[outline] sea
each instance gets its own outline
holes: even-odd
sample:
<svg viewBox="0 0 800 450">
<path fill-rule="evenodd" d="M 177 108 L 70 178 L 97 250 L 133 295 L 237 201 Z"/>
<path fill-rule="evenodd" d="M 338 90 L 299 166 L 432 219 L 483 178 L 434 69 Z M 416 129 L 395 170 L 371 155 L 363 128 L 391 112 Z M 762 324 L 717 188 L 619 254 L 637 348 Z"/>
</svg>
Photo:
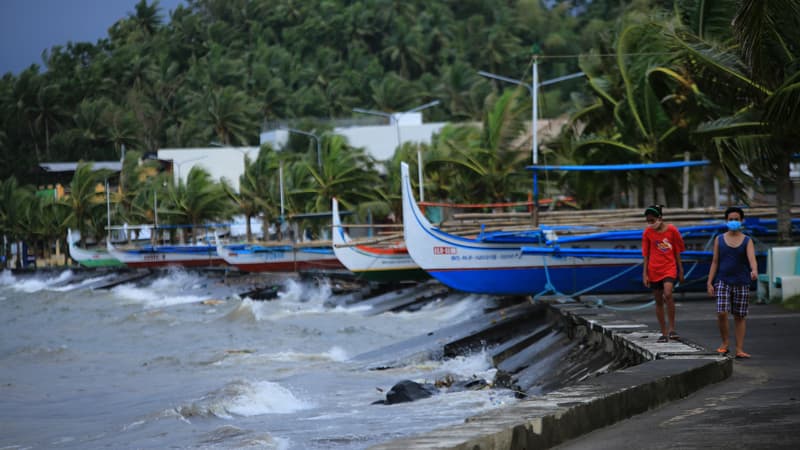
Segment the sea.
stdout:
<svg viewBox="0 0 800 450">
<path fill-rule="evenodd" d="M 433 299 L 418 310 L 369 314 L 369 307 L 335 302 L 330 282 L 282 278 L 277 298 L 264 302 L 232 295 L 223 298 L 203 273 L 174 269 L 139 284 L 123 284 L 107 290 L 89 288 L 112 274 L 76 278 L 71 270 L 25 274 L 0 272 L 0 449 L 185 448 L 228 449 L 358 449 L 462 422 L 467 417 L 518 402 L 510 390 L 490 389 L 442 392 L 429 398 L 391 405 L 376 404 L 401 379 L 429 383 L 447 377 L 493 380 L 494 372 L 486 349 L 455 358 L 426 358 L 375 371 L 367 360 L 354 358 L 480 315 L 490 298 L 469 296 L 454 300 Z"/>
</svg>

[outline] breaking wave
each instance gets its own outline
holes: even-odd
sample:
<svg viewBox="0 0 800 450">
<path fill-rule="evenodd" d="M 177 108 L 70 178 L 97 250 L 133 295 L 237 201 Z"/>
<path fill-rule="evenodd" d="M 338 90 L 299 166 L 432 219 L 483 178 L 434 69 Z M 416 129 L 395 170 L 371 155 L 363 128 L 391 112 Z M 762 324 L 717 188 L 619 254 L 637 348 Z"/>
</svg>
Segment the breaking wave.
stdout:
<svg viewBox="0 0 800 450">
<path fill-rule="evenodd" d="M 144 287 L 139 287 L 132 284 L 125 284 L 114 287 L 111 291 L 121 298 L 129 301 L 142 304 L 146 307 L 156 308 L 189 303 L 196 303 L 207 299 L 207 296 L 190 295 L 186 293 L 192 290 L 202 289 L 207 281 L 200 277 L 178 268 L 171 268 L 166 276 L 160 277 Z"/>
<path fill-rule="evenodd" d="M 276 383 L 265 381 L 250 382 L 244 381 L 234 381 L 220 389 L 208 394 L 198 401 L 176 408 L 177 412 L 184 418 L 188 420 L 194 417 L 208 417 L 213 416 L 228 419 L 238 416 L 255 416 L 269 414 L 289 414 L 294 412 L 313 408 L 315 405 L 311 402 L 299 399 L 288 389 Z"/>
<path fill-rule="evenodd" d="M 68 280 L 75 274 L 70 270 L 64 271 L 54 277 L 41 277 L 35 276 L 30 278 L 22 277 L 15 277 L 12 272 L 8 270 L 4 270 L 0 279 L 0 285 L 5 285 L 10 287 L 15 290 L 23 292 L 30 293 L 46 290 L 54 290 L 53 286 Z"/>
</svg>

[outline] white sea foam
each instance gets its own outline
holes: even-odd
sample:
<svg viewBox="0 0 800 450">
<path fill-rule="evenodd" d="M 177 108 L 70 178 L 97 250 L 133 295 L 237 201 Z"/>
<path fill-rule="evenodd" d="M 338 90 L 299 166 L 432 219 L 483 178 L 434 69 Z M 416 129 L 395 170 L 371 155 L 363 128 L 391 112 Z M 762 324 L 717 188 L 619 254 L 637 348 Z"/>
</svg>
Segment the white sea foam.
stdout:
<svg viewBox="0 0 800 450">
<path fill-rule="evenodd" d="M 496 369 L 493 368 L 490 355 L 483 349 L 482 351 L 468 355 L 462 356 L 461 355 L 440 361 L 440 370 L 456 375 L 462 378 L 471 378 L 476 377 L 481 378 L 489 382 L 493 380 Z"/>
<path fill-rule="evenodd" d="M 62 292 L 76 290 L 93 283 L 109 278 L 109 275 L 100 276 L 84 279 L 77 283 L 74 283 L 59 287 L 53 288 L 51 290 Z"/>
<path fill-rule="evenodd" d="M 166 275 L 155 279 L 148 287 L 160 291 L 168 291 L 185 290 L 198 289 L 204 287 L 207 282 L 206 279 L 200 276 L 196 273 L 191 273 L 179 267 L 170 266 Z"/>
<path fill-rule="evenodd" d="M 434 301 L 426 303 L 423 307 L 416 311 L 402 311 L 395 313 L 398 317 L 411 319 L 415 319 L 421 316 L 443 323 L 455 323 L 482 314 L 488 299 L 486 296 L 478 295 L 467 295 L 463 299 L 453 302 L 448 302 Z"/>
<path fill-rule="evenodd" d="M 165 307 L 174 305 L 199 302 L 205 300 L 205 297 L 190 295 L 180 295 L 169 292 L 165 292 L 149 287 L 139 287 L 129 284 L 123 284 L 113 288 L 112 292 L 120 298 L 136 303 L 142 304 L 146 307 L 151 308 Z"/>
<path fill-rule="evenodd" d="M 343 362 L 347 361 L 349 357 L 346 351 L 340 347 L 334 346 L 326 352 L 320 353 L 306 353 L 290 351 L 284 351 L 263 356 L 266 358 L 273 361 L 297 362 L 302 361 L 328 361 Z"/>
<path fill-rule="evenodd" d="M 9 285 L 13 284 L 17 281 L 16 280 L 13 274 L 10 270 L 6 269 L 4 269 L 0 275 L 0 285 Z"/>
<path fill-rule="evenodd" d="M 43 278 L 38 277 L 17 279 L 10 271 L 4 271 L 2 284 L 5 284 L 18 291 L 29 293 L 37 292 L 43 290 L 56 290 L 50 286 L 66 281 L 73 276 L 73 272 L 70 270 L 62 271 L 58 276 Z"/>
<path fill-rule="evenodd" d="M 201 400 L 176 409 L 182 416 L 188 419 L 194 416 L 208 417 L 213 416 L 229 419 L 235 416 L 254 416 L 270 414 L 289 414 L 301 410 L 311 409 L 316 406 L 312 403 L 298 398 L 288 389 L 274 382 L 264 381 L 249 382 L 245 381 L 234 381 L 217 391 L 208 394 Z"/>
</svg>

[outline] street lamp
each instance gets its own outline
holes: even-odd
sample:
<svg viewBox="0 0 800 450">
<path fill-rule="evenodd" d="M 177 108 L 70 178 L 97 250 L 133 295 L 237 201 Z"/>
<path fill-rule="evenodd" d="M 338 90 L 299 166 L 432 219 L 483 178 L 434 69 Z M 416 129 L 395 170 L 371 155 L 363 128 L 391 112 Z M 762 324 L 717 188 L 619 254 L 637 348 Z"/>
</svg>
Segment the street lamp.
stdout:
<svg viewBox="0 0 800 450">
<path fill-rule="evenodd" d="M 532 84 L 527 84 L 519 80 L 483 71 L 477 73 L 482 76 L 522 86 L 528 89 L 532 98 L 532 162 L 534 166 L 538 163 L 538 91 L 539 87 L 557 83 L 558 82 L 580 77 L 584 76 L 584 72 L 578 72 L 548 80 L 541 82 L 538 79 L 538 59 L 534 57 L 532 68 Z M 534 202 L 534 207 L 538 210 L 538 172 L 534 170 L 533 188 Z"/>
<path fill-rule="evenodd" d="M 316 143 L 318 168 L 322 168 L 320 138 L 315 134 L 301 130 L 287 127 L 282 129 L 292 133 L 296 133 L 310 137 L 314 139 Z"/>
<path fill-rule="evenodd" d="M 405 111 L 397 113 L 390 113 L 360 108 L 353 108 L 351 111 L 366 114 L 376 115 L 388 118 L 390 124 L 394 123 L 396 129 L 397 143 L 397 147 L 400 148 L 402 144 L 399 123 L 399 116 L 410 113 L 418 112 L 423 110 L 440 104 L 440 100 L 434 100 L 432 101 Z M 417 151 L 418 163 L 418 179 L 420 202 L 424 202 L 424 190 L 423 181 L 422 158 L 421 151 L 418 147 Z"/>
</svg>

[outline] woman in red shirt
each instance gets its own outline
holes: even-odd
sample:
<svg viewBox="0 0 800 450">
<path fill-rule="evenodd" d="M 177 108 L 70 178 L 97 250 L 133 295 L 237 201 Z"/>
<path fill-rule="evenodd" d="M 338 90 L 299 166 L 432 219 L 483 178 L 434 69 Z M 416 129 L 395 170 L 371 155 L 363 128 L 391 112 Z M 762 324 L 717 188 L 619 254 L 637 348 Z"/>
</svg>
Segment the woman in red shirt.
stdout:
<svg viewBox="0 0 800 450">
<path fill-rule="evenodd" d="M 675 306 L 673 296 L 673 292 L 676 281 L 684 282 L 684 272 L 680 254 L 685 248 L 681 234 L 675 226 L 663 222 L 661 205 L 652 205 L 645 210 L 645 215 L 648 226 L 643 232 L 642 241 L 642 250 L 644 259 L 643 268 L 643 282 L 646 287 L 652 288 L 656 307 L 656 314 L 662 332 L 657 342 L 667 342 L 671 339 L 678 339 L 678 335 L 675 329 Z M 668 323 L 665 319 L 664 308 L 666 303 Z"/>
</svg>

